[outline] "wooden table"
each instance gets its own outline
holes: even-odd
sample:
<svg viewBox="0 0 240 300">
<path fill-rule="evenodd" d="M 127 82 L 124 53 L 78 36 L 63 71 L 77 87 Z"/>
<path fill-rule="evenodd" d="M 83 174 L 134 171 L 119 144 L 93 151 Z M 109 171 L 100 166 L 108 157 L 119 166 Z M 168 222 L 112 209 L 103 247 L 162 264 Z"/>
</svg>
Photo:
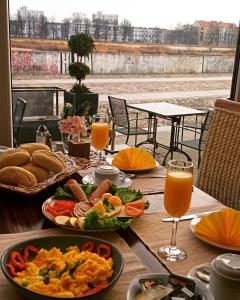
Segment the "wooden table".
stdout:
<svg viewBox="0 0 240 300">
<path fill-rule="evenodd" d="M 163 102 L 159 103 L 149 103 L 133 104 L 129 104 L 128 107 L 134 109 L 149 113 L 149 120 L 155 119 L 150 123 L 153 124 L 153 140 L 149 140 L 145 141 L 153 143 L 154 148 L 153 153 L 155 157 L 155 151 L 157 146 L 163 147 L 168 150 L 165 156 L 163 162 L 164 166 L 169 153 L 172 160 L 174 152 L 179 152 L 183 154 L 191 161 L 190 156 L 186 152 L 179 148 L 178 149 L 178 144 L 179 128 L 182 118 L 187 116 L 202 115 L 206 114 L 206 112 L 190 108 L 168 103 Z M 156 141 L 157 123 L 156 121 L 157 117 L 167 119 L 171 121 L 171 129 L 170 142 L 169 146 L 164 145 Z"/>
<path fill-rule="evenodd" d="M 141 264 L 141 272 L 172 272 L 182 273 L 161 261 L 154 248 L 164 242 L 168 242 L 170 238 L 170 223 L 165 225 L 159 218 L 167 215 L 163 206 L 163 192 L 158 189 L 157 184 L 155 193 L 150 192 L 146 192 L 144 196 L 150 201 L 150 207 L 146 214 L 139 219 L 132 227 L 125 231 L 119 231 L 118 234 L 127 244 L 131 248 L 124 253 L 132 253 L 137 256 Z M 23 239 L 25 235 L 28 237 L 39 235 L 37 230 L 42 230 L 46 229 L 46 231 L 41 231 L 41 235 L 48 234 L 48 228 L 56 227 L 44 218 L 41 211 L 41 206 L 45 198 L 40 197 L 33 200 L 29 199 L 25 199 L 9 198 L 5 194 L 4 198 L 0 193 L 0 209 L 1 213 L 0 224 L 0 241 L 2 241 L 0 249 L 4 250 L 4 245 L 7 246 L 12 243 L 18 238 Z M 216 200 L 194 187 L 193 193 L 191 210 L 199 211 L 212 210 L 223 207 Z M 154 179 L 156 184 L 159 180 L 159 186 L 162 187 L 164 182 L 164 178 L 159 178 L 163 171 L 163 166 L 156 169 L 142 174 L 138 174 L 134 180 L 134 184 L 144 179 L 144 186 L 151 186 Z M 152 243 L 151 226 L 154 224 L 150 222 L 154 219 L 155 233 L 159 223 L 159 228 L 168 227 L 166 240 L 161 241 L 161 237 Z M 124 274 L 125 288 L 131 278 L 126 279 L 126 276 L 135 276 L 133 271 L 129 273 Z M 217 255 L 219 253 L 215 250 L 211 252 L 211 256 L 206 256 L 206 262 L 209 262 L 209 259 Z M 189 225 L 185 224 L 185 230 L 189 232 Z M 142 231 L 146 225 L 147 235 Z M 202 260 L 205 261 L 205 255 L 203 251 Z M 188 267 L 188 264 L 182 269 L 186 271 Z M 108 240 L 108 234 L 105 233 L 104 237 Z M 179 227 L 183 229 L 183 221 Z M 189 239 L 194 238 L 190 233 Z M 8 300 L 15 300 L 14 296 Z M 58 229 L 60 233 L 64 229 Z M 125 299 L 122 296 L 118 299 Z M 68 231 L 70 235 L 73 231 Z M 0 297 L 1 295 L 1 287 L 0 289 Z M 10 233 L 15 235 L 8 235 Z M 189 261 L 186 260 L 185 264 Z"/>
</svg>

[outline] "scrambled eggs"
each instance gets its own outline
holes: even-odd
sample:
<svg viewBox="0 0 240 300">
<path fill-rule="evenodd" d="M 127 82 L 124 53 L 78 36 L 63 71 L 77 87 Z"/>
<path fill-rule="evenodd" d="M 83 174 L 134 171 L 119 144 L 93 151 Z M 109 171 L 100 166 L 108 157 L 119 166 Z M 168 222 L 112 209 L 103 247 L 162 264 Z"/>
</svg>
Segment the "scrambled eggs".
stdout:
<svg viewBox="0 0 240 300">
<path fill-rule="evenodd" d="M 83 296 L 85 293 L 98 286 L 108 285 L 108 284 L 113 272 L 113 263 L 112 258 L 106 259 L 98 255 L 98 254 L 85 251 L 81 252 L 77 246 L 72 246 L 67 248 L 67 252 L 63 254 L 60 250 L 55 247 L 48 251 L 43 249 L 40 250 L 35 259 L 30 262 L 27 262 L 25 270 L 17 273 L 17 275 L 14 279 L 18 284 L 34 292 L 55 297 L 67 297 L 71 298 Z"/>
</svg>

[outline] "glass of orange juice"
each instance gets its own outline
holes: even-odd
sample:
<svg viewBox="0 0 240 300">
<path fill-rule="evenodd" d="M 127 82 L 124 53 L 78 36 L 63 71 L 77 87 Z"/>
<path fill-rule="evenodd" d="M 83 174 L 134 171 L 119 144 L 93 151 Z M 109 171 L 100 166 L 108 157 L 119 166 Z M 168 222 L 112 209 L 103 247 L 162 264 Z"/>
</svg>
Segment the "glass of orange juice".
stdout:
<svg viewBox="0 0 240 300">
<path fill-rule="evenodd" d="M 159 249 L 159 254 L 167 260 L 170 261 L 176 261 L 184 259 L 187 256 L 184 250 L 176 246 L 176 241 L 177 229 L 179 218 L 185 214 L 189 208 L 191 203 L 192 192 L 193 176 L 193 166 L 192 162 L 188 161 L 178 160 L 171 160 L 168 164 L 168 170 L 165 184 L 164 201 L 164 206 L 169 215 L 173 217 L 172 231 L 170 244 Z"/>
<path fill-rule="evenodd" d="M 91 140 L 92 146 L 96 149 L 98 156 L 98 164 L 102 163 L 101 162 L 101 154 L 103 149 L 108 145 L 109 137 L 109 119 L 108 115 L 100 114 L 96 114 L 98 115 L 93 115 L 91 129 Z"/>
</svg>

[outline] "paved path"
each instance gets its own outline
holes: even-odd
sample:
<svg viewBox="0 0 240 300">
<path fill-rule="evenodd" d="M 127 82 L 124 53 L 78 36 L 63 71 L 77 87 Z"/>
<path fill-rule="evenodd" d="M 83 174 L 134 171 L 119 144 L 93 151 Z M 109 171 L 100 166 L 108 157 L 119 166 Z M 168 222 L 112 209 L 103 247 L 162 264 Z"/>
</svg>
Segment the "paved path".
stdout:
<svg viewBox="0 0 240 300">
<path fill-rule="evenodd" d="M 176 77 L 166 78 L 154 77 L 136 78 L 132 77 L 126 78 L 97 78 L 87 79 L 86 78 L 85 83 L 111 83 L 111 82 L 115 83 L 144 82 L 185 82 L 208 81 L 217 81 L 230 80 L 233 78 L 230 76 L 215 76 L 213 77 Z M 52 86 L 50 85 L 65 84 L 71 84 L 75 82 L 75 80 L 73 79 L 67 79 L 69 78 L 61 79 L 58 78 L 54 79 L 33 79 L 29 78 L 31 79 L 17 79 L 13 80 L 13 84 L 16 85 L 20 84 L 23 85 L 37 85 L 42 84 Z"/>
<path fill-rule="evenodd" d="M 126 99 L 127 100 L 155 100 L 166 99 L 179 98 L 177 99 L 183 98 L 204 97 L 228 97 L 230 91 L 225 89 L 221 89 L 217 90 L 195 91 L 183 91 L 169 92 L 141 93 L 130 93 L 124 94 L 126 93 L 116 94 L 110 94 L 113 96 Z M 99 101 L 108 101 L 108 95 L 99 95 Z"/>
</svg>

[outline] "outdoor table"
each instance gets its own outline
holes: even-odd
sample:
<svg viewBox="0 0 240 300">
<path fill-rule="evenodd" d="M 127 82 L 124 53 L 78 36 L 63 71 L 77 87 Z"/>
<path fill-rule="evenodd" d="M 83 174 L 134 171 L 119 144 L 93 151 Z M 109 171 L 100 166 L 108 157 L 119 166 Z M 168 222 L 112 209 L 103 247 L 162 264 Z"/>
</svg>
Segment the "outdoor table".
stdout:
<svg viewBox="0 0 240 300">
<path fill-rule="evenodd" d="M 167 146 L 157 142 L 156 138 L 157 134 L 157 121 L 152 122 L 153 124 L 153 139 L 148 140 L 145 142 L 150 142 L 154 144 L 153 154 L 155 157 L 156 147 L 159 146 L 168 150 L 165 156 L 163 161 L 163 165 L 164 165 L 169 154 L 171 155 L 172 160 L 174 152 L 179 152 L 183 154 L 191 161 L 191 157 L 184 151 L 178 147 L 179 126 L 182 118 L 188 116 L 204 115 L 207 112 L 177 105 L 164 102 L 159 103 L 150 103 L 132 104 L 128 104 L 128 107 L 134 109 L 149 113 L 149 119 L 163 118 L 171 121 L 171 128 L 170 141 L 169 146 Z"/>
<path fill-rule="evenodd" d="M 187 257 L 184 261 L 176 263 L 171 263 L 163 261 L 158 255 L 157 249 L 164 244 L 168 243 L 170 239 L 171 229 L 171 222 L 165 223 L 161 222 L 161 217 L 166 216 L 163 204 L 164 178 L 166 171 L 164 167 L 159 166 L 153 170 L 141 173 L 137 173 L 133 181 L 132 187 L 142 189 L 145 198 L 149 200 L 150 206 L 146 213 L 137 220 L 134 223 L 130 228 L 124 231 L 113 232 L 83 233 L 83 235 L 92 235 L 102 238 L 111 242 L 119 248 L 123 255 L 125 262 L 124 270 L 121 277 L 112 290 L 104 299 L 112 300 L 116 298 L 120 300 L 126 299 L 126 294 L 129 283 L 136 275 L 153 272 L 163 273 L 174 272 L 178 274 L 186 275 L 192 266 L 202 263 L 210 262 L 212 258 L 224 251 L 199 241 L 190 231 L 189 226 L 189 221 L 184 221 L 180 222 L 177 240 L 187 251 Z M 4 197 L 0 193 L 0 208 L 1 212 L 0 225 L 0 256 L 8 246 L 27 239 L 38 237 L 56 235 L 79 234 L 79 232 L 58 228 L 47 220 L 46 220 L 41 211 L 41 204 L 46 200 L 42 197 L 33 201 L 29 199 L 25 201 L 17 199 Z M 190 210 L 200 212 L 208 210 L 215 210 L 224 207 L 219 202 L 195 187 L 193 189 L 192 205 Z M 2 300 L 20 300 L 24 298 L 19 297 L 5 279 L 2 273 L 0 273 L 0 295 Z M 83 176 L 92 171 L 92 169 L 87 170 L 81 170 L 80 173 Z"/>
</svg>

